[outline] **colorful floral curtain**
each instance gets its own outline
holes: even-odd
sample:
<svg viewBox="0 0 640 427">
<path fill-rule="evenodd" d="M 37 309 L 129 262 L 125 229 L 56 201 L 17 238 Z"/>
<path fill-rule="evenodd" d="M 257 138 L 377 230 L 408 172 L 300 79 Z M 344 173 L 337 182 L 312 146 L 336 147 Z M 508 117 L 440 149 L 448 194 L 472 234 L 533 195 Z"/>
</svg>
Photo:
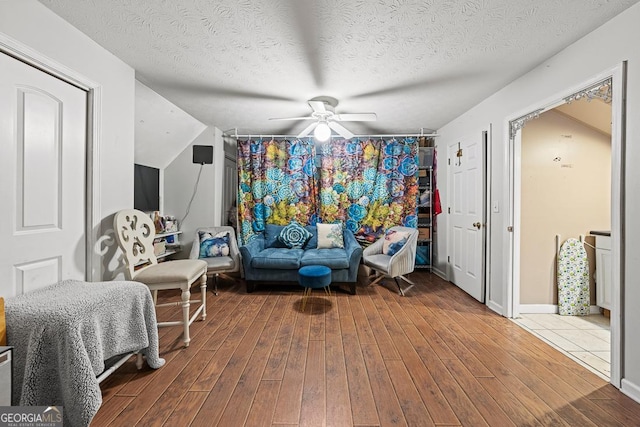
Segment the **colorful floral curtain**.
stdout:
<svg viewBox="0 0 640 427">
<path fill-rule="evenodd" d="M 418 191 L 417 178 L 418 169 L 417 142 L 414 138 L 365 140 L 355 138 L 350 140 L 333 140 L 321 145 L 319 151 L 321 156 L 319 217 L 321 222 L 329 222 L 343 221 L 362 243 L 369 243 L 375 241 L 385 229 L 395 225 L 416 227 L 417 221 L 416 211 Z"/>
<path fill-rule="evenodd" d="M 250 241 L 253 235 L 264 230 L 265 224 L 288 224 L 292 219 L 303 225 L 314 224 L 319 221 L 325 223 L 343 222 L 362 243 L 374 242 L 387 228 L 396 225 L 416 227 L 417 221 L 416 213 L 418 190 L 418 175 L 417 140 L 413 138 L 395 139 L 334 139 L 319 145 L 317 154 L 314 140 L 309 138 L 305 140 L 256 140 L 238 141 L 238 163 L 239 177 L 238 212 L 241 244 Z"/>
<path fill-rule="evenodd" d="M 317 220 L 317 174 L 315 164 L 315 152 L 313 140 L 258 140 L 238 141 L 238 162 L 239 180 L 238 203 L 239 231 L 241 244 L 249 242 L 255 234 L 263 231 L 266 224 L 287 224 L 294 220 L 302 225 L 315 224 Z"/>
</svg>

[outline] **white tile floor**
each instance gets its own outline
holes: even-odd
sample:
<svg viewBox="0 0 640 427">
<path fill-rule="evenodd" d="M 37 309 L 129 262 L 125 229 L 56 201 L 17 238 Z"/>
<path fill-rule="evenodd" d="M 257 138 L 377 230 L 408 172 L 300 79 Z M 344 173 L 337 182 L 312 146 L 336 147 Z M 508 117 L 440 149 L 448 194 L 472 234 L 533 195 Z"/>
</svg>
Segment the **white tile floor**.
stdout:
<svg viewBox="0 0 640 427">
<path fill-rule="evenodd" d="M 562 316 L 555 314 L 521 314 L 519 318 L 512 320 L 516 323 L 567 355 L 603 378 L 609 381 L 610 375 L 610 319 L 598 314 L 586 316 Z"/>
</svg>

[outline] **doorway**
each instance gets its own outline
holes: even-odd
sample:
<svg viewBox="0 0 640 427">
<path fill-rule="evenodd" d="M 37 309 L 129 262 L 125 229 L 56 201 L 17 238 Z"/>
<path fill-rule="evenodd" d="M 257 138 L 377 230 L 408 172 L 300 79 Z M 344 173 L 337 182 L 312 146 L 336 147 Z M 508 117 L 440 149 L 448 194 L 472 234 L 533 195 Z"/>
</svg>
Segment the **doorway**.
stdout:
<svg viewBox="0 0 640 427">
<path fill-rule="evenodd" d="M 611 192 L 611 98 L 605 97 L 584 98 L 561 105 L 540 114 L 539 118 L 531 121 L 522 129 L 520 162 L 521 166 L 520 317 L 514 320 L 540 338 L 559 349 L 608 381 L 610 373 L 610 340 L 609 305 L 596 295 L 609 281 L 602 281 L 600 272 L 606 269 L 596 255 L 596 242 L 609 237 L 604 235 L 610 232 Z M 557 262 L 560 247 L 570 238 L 580 239 L 587 260 L 588 268 L 583 278 L 589 292 L 585 292 L 586 316 L 562 316 L 557 313 L 559 309 Z M 580 293 L 570 292 L 570 297 L 577 297 Z"/>
<path fill-rule="evenodd" d="M 224 164 L 225 170 L 224 175 L 222 209 L 222 225 L 228 225 L 237 226 L 237 213 L 236 206 L 237 202 L 238 176 L 237 163 L 236 159 L 225 153 Z M 239 233 L 237 229 L 235 233 Z M 232 215 L 234 218 L 232 221 Z"/>
<path fill-rule="evenodd" d="M 510 175 L 511 221 L 513 228 L 510 253 L 512 270 L 508 288 L 509 316 L 517 319 L 524 313 L 532 311 L 539 314 L 552 312 L 548 307 L 557 307 L 557 288 L 555 282 L 555 265 L 557 242 L 544 242 L 543 260 L 532 270 L 525 257 L 531 254 L 525 240 L 531 233 L 527 217 L 533 208 L 527 204 L 526 194 L 532 190 L 525 185 L 530 176 L 525 163 L 532 159 L 523 157 L 532 155 L 529 149 L 523 147 L 523 126 L 545 115 L 556 121 L 578 121 L 566 112 L 585 99 L 606 99 L 611 106 L 611 133 L 609 182 L 601 177 L 597 185 L 604 183 L 609 185 L 609 221 L 602 212 L 574 228 L 578 215 L 575 211 L 569 214 L 569 224 L 562 231 L 546 230 L 557 235 L 556 241 L 561 242 L 570 237 L 586 236 L 600 228 L 605 228 L 608 221 L 611 240 L 611 295 L 610 382 L 620 388 L 621 326 L 620 300 L 622 247 L 621 242 L 622 218 L 622 186 L 623 182 L 622 165 L 623 152 L 622 133 L 624 119 L 623 112 L 624 64 L 581 85 L 579 90 L 558 96 L 556 100 L 510 122 Z M 577 145 L 569 142 L 573 132 L 565 132 L 556 136 L 555 144 L 550 144 L 551 150 L 540 150 L 542 163 L 547 162 L 545 166 L 559 174 L 574 175 L 578 168 L 577 163 L 586 164 L 585 158 L 577 157 L 577 153 L 565 151 L 564 160 L 562 149 L 573 148 Z M 542 275 L 542 279 L 538 278 L 537 283 L 543 282 L 543 295 L 531 296 L 531 285 L 525 283 L 534 270 Z M 548 216 L 559 218 L 564 211 L 550 212 Z M 559 186 L 561 178 L 557 177 L 548 185 Z M 585 247 L 592 246 L 592 240 L 584 238 Z M 579 194 L 578 189 L 570 189 L 571 194 Z M 547 248 L 552 248 L 551 255 L 547 254 Z M 540 300 L 543 304 L 531 304 Z"/>
</svg>

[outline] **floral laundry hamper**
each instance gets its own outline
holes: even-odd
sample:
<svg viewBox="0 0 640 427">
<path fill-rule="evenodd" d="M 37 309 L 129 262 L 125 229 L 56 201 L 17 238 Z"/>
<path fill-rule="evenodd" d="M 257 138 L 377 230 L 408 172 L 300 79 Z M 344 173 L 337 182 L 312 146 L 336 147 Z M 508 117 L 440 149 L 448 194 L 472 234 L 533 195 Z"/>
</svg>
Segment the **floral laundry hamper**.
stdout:
<svg viewBox="0 0 640 427">
<path fill-rule="evenodd" d="M 557 273 L 558 285 L 558 306 L 560 315 L 588 315 L 590 311 L 589 268 L 587 256 L 583 243 L 576 238 L 570 238 L 562 244 L 558 256 L 558 269 Z"/>
</svg>

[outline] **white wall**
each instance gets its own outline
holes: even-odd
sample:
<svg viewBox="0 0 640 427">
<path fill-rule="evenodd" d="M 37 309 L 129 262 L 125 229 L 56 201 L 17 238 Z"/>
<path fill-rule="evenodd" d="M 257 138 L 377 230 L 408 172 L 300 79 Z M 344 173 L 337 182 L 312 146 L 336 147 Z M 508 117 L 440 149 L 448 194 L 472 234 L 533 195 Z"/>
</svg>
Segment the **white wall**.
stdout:
<svg viewBox="0 0 640 427">
<path fill-rule="evenodd" d="M 113 213 L 121 209 L 133 207 L 134 108 L 134 87 L 135 81 L 134 70 L 35 0 L 0 1 L 0 33 L 98 84 L 101 88 L 101 102 L 99 106 L 101 119 L 99 130 L 99 206 L 97 214 L 102 223 L 93 231 L 99 235 L 108 231 L 112 226 Z M 102 266 L 98 266 L 91 274 L 94 280 L 109 279 L 114 275 L 113 269 L 117 267 L 117 260 L 113 260 L 113 248 L 109 248 L 102 258 Z"/>
<path fill-rule="evenodd" d="M 163 215 L 173 215 L 179 220 L 185 216 L 187 207 L 193 194 L 194 188 L 201 166 L 192 162 L 192 145 L 203 145 L 214 146 L 214 155 L 213 164 L 206 164 L 202 166 L 202 171 L 195 195 L 188 214 L 184 222 L 179 223 L 180 230 L 183 232 L 179 239 L 184 248 L 178 257 L 187 258 L 195 235 L 195 230 L 200 227 L 205 227 L 221 225 L 222 175 L 224 168 L 224 156 L 222 134 L 218 128 L 208 127 L 185 148 L 164 170 L 164 210 Z"/>
<path fill-rule="evenodd" d="M 490 222 L 491 226 L 491 276 L 488 283 L 489 297 L 493 302 L 493 308 L 505 310 L 505 290 L 509 268 L 507 263 L 509 234 L 506 230 L 508 223 L 508 121 L 539 107 L 562 94 L 569 95 L 572 91 L 582 88 L 582 83 L 628 60 L 625 182 L 625 233 L 622 237 L 625 252 L 623 277 L 625 281 L 623 309 L 624 359 L 622 376 L 640 397 L 640 342 L 636 331 L 640 329 L 640 311 L 635 306 L 640 299 L 640 282 L 635 278 L 640 277 L 640 250 L 636 247 L 640 241 L 640 221 L 636 213 L 640 210 L 640 169 L 636 165 L 640 164 L 640 122 L 636 118 L 640 116 L 640 51 L 635 44 L 640 38 L 640 4 L 637 4 L 501 90 L 437 131 L 442 136 L 436 139 L 437 146 L 444 148 L 455 139 L 492 124 L 491 155 L 492 159 L 491 180 L 493 199 L 499 203 L 500 212 L 491 214 Z M 448 206 L 446 180 L 439 178 L 438 183 L 444 198 L 444 210 Z M 439 158 L 439 177 L 446 177 L 446 161 Z M 446 232 L 446 215 L 441 215 L 438 224 L 439 233 Z M 447 251 L 440 248 L 438 265 L 442 265 L 446 260 Z M 441 148 L 438 153 L 447 152 Z"/>
<path fill-rule="evenodd" d="M 135 97 L 136 101 L 135 110 L 135 163 L 162 169 L 168 166 L 180 152 L 205 129 L 205 125 L 139 81 L 136 81 Z"/>
</svg>

